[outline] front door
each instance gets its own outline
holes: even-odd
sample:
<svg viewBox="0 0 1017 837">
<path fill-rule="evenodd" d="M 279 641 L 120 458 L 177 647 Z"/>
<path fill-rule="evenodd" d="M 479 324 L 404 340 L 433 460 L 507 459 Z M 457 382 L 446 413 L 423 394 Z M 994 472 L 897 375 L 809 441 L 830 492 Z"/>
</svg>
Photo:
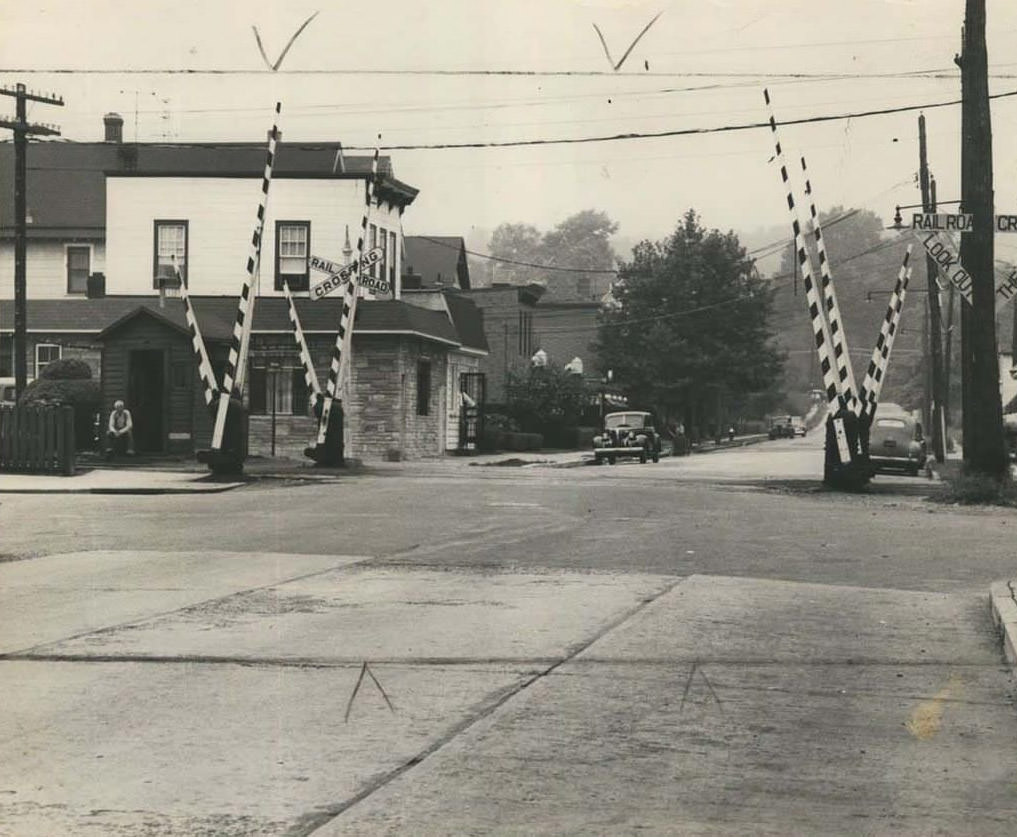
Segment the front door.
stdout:
<svg viewBox="0 0 1017 837">
<path fill-rule="evenodd" d="M 135 449 L 140 453 L 162 453 L 165 448 L 166 397 L 165 388 L 165 365 L 164 350 L 131 350 L 129 363 L 127 405 L 132 414 Z"/>
</svg>

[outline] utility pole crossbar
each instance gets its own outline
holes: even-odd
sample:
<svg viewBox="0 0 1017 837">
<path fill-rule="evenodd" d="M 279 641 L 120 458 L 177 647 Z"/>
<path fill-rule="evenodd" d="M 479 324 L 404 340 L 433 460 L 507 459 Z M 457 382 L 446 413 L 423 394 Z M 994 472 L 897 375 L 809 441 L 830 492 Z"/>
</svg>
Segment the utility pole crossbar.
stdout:
<svg viewBox="0 0 1017 837">
<path fill-rule="evenodd" d="M 20 398 L 27 384 L 27 308 L 26 259 L 27 241 L 27 172 L 26 158 L 29 135 L 57 136 L 61 133 L 55 125 L 28 123 L 26 103 L 30 101 L 59 106 L 65 105 L 63 99 L 53 94 L 30 93 L 23 84 L 19 83 L 13 88 L 6 87 L 0 88 L 0 95 L 13 97 L 16 101 L 16 113 L 14 119 L 0 119 L 0 127 L 13 131 L 15 148 L 14 203 L 15 235 L 14 240 L 14 365 L 16 398 Z"/>
</svg>

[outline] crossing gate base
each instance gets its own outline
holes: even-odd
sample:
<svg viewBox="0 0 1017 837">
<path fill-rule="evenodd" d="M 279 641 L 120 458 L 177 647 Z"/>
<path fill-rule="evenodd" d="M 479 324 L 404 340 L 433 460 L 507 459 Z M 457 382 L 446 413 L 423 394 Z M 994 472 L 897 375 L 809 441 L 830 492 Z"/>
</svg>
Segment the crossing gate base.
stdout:
<svg viewBox="0 0 1017 837">
<path fill-rule="evenodd" d="M 872 470 L 868 455 L 867 444 L 867 421 L 861 419 L 848 409 L 841 409 L 835 414 L 828 416 L 826 423 L 824 472 L 824 484 L 831 488 L 848 491 L 858 491 L 866 488 L 872 476 Z M 843 429 L 843 438 L 838 440 L 838 422 Z M 846 447 L 847 457 L 842 456 L 842 447 Z"/>
<path fill-rule="evenodd" d="M 207 464 L 214 476 L 232 476 L 241 474 L 248 449 L 248 429 L 249 419 L 247 411 L 239 399 L 231 398 L 229 401 L 223 435 L 222 447 L 218 450 L 210 449 L 197 451 L 196 456 L 198 461 Z"/>
<path fill-rule="evenodd" d="M 324 443 L 307 447 L 304 451 L 305 456 L 313 460 L 316 466 L 331 467 L 341 467 L 345 465 L 343 440 L 343 410 L 340 400 L 334 400 L 329 415 L 329 420 Z M 315 406 L 315 414 L 320 420 L 321 406 L 320 399 Z"/>
</svg>

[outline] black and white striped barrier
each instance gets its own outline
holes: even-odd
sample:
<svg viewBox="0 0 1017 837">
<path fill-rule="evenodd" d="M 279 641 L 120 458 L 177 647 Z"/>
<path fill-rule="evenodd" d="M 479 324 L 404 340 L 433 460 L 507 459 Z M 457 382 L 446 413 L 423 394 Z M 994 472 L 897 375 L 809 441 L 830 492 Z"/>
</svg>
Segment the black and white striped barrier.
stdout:
<svg viewBox="0 0 1017 837">
<path fill-rule="evenodd" d="M 855 489 L 865 486 L 872 474 L 860 445 L 858 416 L 849 407 L 850 391 L 846 383 L 847 375 L 841 376 L 834 367 L 832 352 L 833 340 L 827 316 L 828 310 L 826 303 L 821 299 L 813 278 L 810 259 L 803 234 L 800 214 L 797 208 L 768 91 L 763 92 L 769 114 L 769 122 L 791 219 L 797 258 L 802 275 L 815 343 L 822 374 L 828 409 L 826 432 L 824 471 L 824 483 L 838 488 Z M 848 366 L 851 361 L 844 350 L 842 362 Z M 831 291 L 833 286 L 831 277 L 828 284 Z M 817 238 L 817 246 L 821 240 L 821 233 Z"/>
<path fill-rule="evenodd" d="M 294 300 L 286 280 L 283 279 L 283 291 L 288 304 L 289 318 L 304 374 L 305 383 L 309 392 L 317 399 L 321 394 L 321 389 L 305 338 Z"/>
<path fill-rule="evenodd" d="M 281 109 L 281 102 L 276 102 L 275 117 L 269 136 L 267 153 L 261 187 L 261 193 L 248 257 L 246 274 L 238 302 L 238 307 L 214 425 L 211 446 L 214 457 L 222 448 L 231 398 L 241 399 L 251 327 L 254 314 L 254 297 L 252 292 L 259 271 L 262 239 L 264 230 L 267 203 L 273 170 L 278 139 L 278 120 Z"/>
<path fill-rule="evenodd" d="M 842 394 L 848 408 L 857 413 L 857 389 L 845 332 L 833 282 L 818 214 L 807 169 L 805 157 L 801 156 L 801 166 L 805 184 L 805 192 L 808 201 L 812 227 L 817 250 L 826 315 L 831 336 L 833 353 Z"/>
<path fill-rule="evenodd" d="M 349 373 L 353 326 L 364 264 L 363 260 L 366 235 L 373 200 L 378 166 L 379 150 L 376 146 L 373 154 L 370 177 L 365 185 L 365 208 L 362 216 L 361 229 L 357 244 L 356 270 L 345 286 L 339 325 L 322 403 L 315 448 L 309 448 L 306 452 L 320 464 L 338 464 L 342 457 L 330 449 L 335 445 L 327 445 L 334 401 L 343 399 L 340 387 Z M 337 435 L 334 428 L 331 435 Z"/>
<path fill-rule="evenodd" d="M 860 417 L 870 423 L 874 416 L 885 377 L 885 373 L 898 329 L 902 308 L 904 302 L 911 273 L 909 262 L 912 246 L 908 245 L 867 370 L 860 391 Z"/>
<path fill-rule="evenodd" d="M 219 393 L 216 377 L 212 367 L 187 288 L 174 256 L 172 262 L 179 284 L 181 297 L 185 307 L 185 319 L 191 335 L 192 345 L 197 363 L 199 374 L 203 387 L 203 393 L 206 406 L 211 409 Z"/>
<path fill-rule="evenodd" d="M 769 122 L 775 146 L 776 158 L 785 190 L 794 236 L 794 243 L 798 261 L 802 274 L 812 325 L 816 348 L 823 377 L 823 383 L 828 405 L 834 407 L 844 407 L 839 380 L 834 370 L 830 352 L 831 337 L 828 332 L 828 325 L 816 289 L 811 270 L 811 261 L 808 254 L 784 156 L 768 91 L 764 89 L 764 96 L 769 112 Z"/>
</svg>

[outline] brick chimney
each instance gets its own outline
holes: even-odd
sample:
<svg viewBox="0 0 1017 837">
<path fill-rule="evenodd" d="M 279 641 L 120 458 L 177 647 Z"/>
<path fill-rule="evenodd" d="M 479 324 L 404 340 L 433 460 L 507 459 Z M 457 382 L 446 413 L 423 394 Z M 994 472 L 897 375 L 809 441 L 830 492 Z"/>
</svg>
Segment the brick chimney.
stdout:
<svg viewBox="0 0 1017 837">
<path fill-rule="evenodd" d="M 123 143 L 123 119 L 119 114 L 110 112 L 106 114 L 103 118 L 105 129 L 105 136 L 104 141 L 111 143 Z"/>
</svg>

